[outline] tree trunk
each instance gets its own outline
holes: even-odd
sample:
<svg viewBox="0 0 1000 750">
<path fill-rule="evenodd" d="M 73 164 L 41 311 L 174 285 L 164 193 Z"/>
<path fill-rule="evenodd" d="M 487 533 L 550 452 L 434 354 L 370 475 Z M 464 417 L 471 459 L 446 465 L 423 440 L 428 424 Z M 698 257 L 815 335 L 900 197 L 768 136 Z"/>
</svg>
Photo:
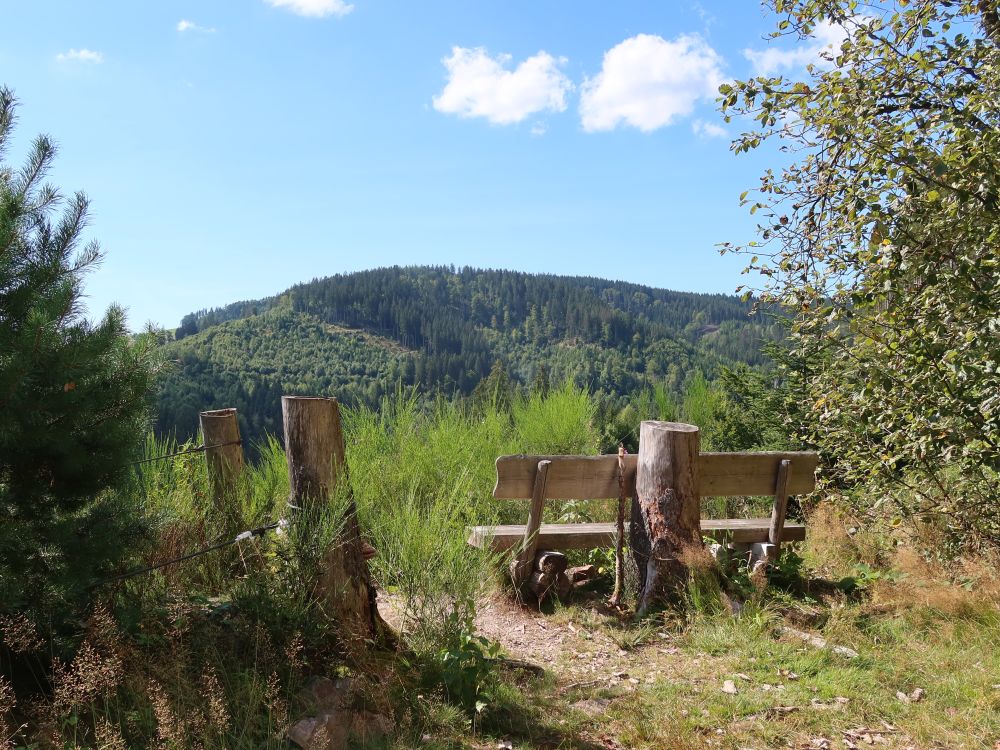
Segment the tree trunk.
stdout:
<svg viewBox="0 0 1000 750">
<path fill-rule="evenodd" d="M 636 496 L 633 503 L 631 541 L 639 571 L 640 587 L 637 610 L 641 617 L 654 606 L 678 601 L 684 590 L 687 578 L 686 554 L 693 548 L 702 546 L 700 531 L 700 505 L 698 467 L 699 451 L 699 429 L 692 425 L 668 422 L 646 421 L 641 423 L 636 482 Z"/>
<path fill-rule="evenodd" d="M 340 626 L 340 634 L 349 652 L 355 653 L 380 633 L 374 589 L 363 553 L 355 505 L 349 493 L 345 450 L 337 399 L 284 396 L 282 402 L 285 444 L 291 490 L 291 503 L 300 509 L 301 520 L 308 521 L 316 517 L 313 511 L 337 498 L 347 498 L 342 527 L 339 536 L 326 554 L 323 569 L 317 582 L 317 590 L 325 610 Z"/>
</svg>

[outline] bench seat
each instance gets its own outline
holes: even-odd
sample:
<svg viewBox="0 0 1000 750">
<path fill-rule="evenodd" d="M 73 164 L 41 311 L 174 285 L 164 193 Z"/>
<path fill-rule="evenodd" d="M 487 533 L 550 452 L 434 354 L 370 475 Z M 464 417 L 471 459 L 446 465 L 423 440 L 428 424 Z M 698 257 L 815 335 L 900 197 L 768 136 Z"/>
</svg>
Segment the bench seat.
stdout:
<svg viewBox="0 0 1000 750">
<path fill-rule="evenodd" d="M 537 537 L 537 548 L 553 550 L 584 549 L 615 546 L 615 522 L 597 523 L 542 524 Z M 720 542 L 726 541 L 740 543 L 768 542 L 769 518 L 750 519 L 701 519 L 702 535 Z M 488 545 L 495 551 L 507 551 L 520 545 L 525 535 L 526 525 L 471 526 L 468 544 L 481 548 Z M 785 542 L 805 540 L 806 527 L 803 523 L 785 522 L 780 540 Z"/>
</svg>

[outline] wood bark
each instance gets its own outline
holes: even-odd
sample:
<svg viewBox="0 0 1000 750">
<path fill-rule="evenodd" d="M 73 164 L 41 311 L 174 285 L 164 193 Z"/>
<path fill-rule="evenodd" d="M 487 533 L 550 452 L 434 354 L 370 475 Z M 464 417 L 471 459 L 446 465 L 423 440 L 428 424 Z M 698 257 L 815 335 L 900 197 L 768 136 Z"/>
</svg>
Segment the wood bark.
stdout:
<svg viewBox="0 0 1000 750">
<path fill-rule="evenodd" d="M 699 477 L 699 430 L 696 426 L 671 422 L 645 421 L 641 423 L 636 482 L 636 496 L 633 503 L 631 541 L 639 571 L 640 585 L 637 612 L 641 617 L 654 606 L 676 602 L 684 590 L 687 578 L 686 555 L 694 548 L 701 547 Z"/>
<path fill-rule="evenodd" d="M 208 475 L 210 483 L 213 506 L 217 512 L 226 513 L 236 493 L 240 476 L 244 467 L 244 458 L 236 408 L 200 412 L 199 418 L 203 437 Z"/>
<path fill-rule="evenodd" d="M 511 564 L 510 571 L 515 588 L 520 590 L 530 576 L 534 564 L 538 535 L 544 510 L 546 481 L 549 468 L 551 461 L 547 460 L 538 461 L 535 478 L 532 497 L 532 504 L 530 509 L 521 550 Z"/>
<path fill-rule="evenodd" d="M 364 556 L 355 505 L 349 493 L 345 449 L 337 399 L 284 396 L 282 400 L 283 421 L 290 486 L 290 503 L 297 511 L 299 522 L 309 522 L 323 505 L 346 498 L 342 529 L 325 556 L 323 569 L 315 585 L 325 611 L 340 625 L 341 637 L 349 652 L 355 652 L 379 634 L 380 626 L 375 599 L 375 592 Z"/>
</svg>

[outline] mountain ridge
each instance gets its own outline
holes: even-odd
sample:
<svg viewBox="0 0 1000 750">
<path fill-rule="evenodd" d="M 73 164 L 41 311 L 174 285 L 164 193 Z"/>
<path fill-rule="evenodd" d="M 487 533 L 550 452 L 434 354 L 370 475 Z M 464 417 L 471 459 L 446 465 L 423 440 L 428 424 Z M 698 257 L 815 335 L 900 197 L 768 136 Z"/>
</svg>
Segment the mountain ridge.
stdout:
<svg viewBox="0 0 1000 750">
<path fill-rule="evenodd" d="M 543 373 L 554 382 L 571 379 L 579 386 L 610 398 L 623 399 L 656 381 L 677 392 L 695 371 L 711 375 L 722 366 L 764 364 L 761 344 L 780 338 L 780 325 L 750 315 L 751 303 L 731 295 L 682 292 L 605 279 L 452 266 L 396 266 L 312 279 L 260 300 L 246 300 L 185 315 L 165 353 L 179 365 L 164 379 L 157 410 L 157 431 L 190 434 L 197 428 L 197 411 L 222 406 L 238 407 L 248 436 L 280 431 L 280 394 L 295 391 L 373 405 L 398 385 L 413 386 L 426 393 L 467 397 L 499 362 L 515 383 L 529 384 Z"/>
</svg>

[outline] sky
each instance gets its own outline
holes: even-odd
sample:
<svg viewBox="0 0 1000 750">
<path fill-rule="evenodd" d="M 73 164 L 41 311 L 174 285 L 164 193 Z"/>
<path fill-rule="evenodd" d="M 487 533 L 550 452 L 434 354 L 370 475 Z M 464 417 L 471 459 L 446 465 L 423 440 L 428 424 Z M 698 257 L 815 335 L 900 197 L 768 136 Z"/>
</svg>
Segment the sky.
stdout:
<svg viewBox="0 0 1000 750">
<path fill-rule="evenodd" d="M 731 293 L 742 283 L 743 258 L 718 255 L 717 243 L 753 240 L 754 223 L 738 197 L 781 158 L 773 148 L 737 157 L 729 149 L 731 139 L 751 123 L 724 123 L 714 100 L 719 83 L 763 73 L 796 74 L 832 40 L 821 29 L 816 40 L 766 39 L 778 19 L 751 0 L 650 2 L 580 0 L 408 1 L 366 0 L 30 0 L 2 0 L 4 24 L 0 28 L 0 84 L 12 88 L 19 101 L 18 124 L 7 163 L 19 164 L 33 136 L 47 132 L 61 148 L 49 179 L 67 193 L 83 189 L 93 204 L 87 236 L 99 240 L 106 257 L 86 281 L 88 313 L 97 317 L 114 301 L 128 309 L 130 327 L 176 326 L 184 313 L 274 294 L 299 281 L 385 265 L 448 264 L 613 278 L 679 290 Z"/>
</svg>

